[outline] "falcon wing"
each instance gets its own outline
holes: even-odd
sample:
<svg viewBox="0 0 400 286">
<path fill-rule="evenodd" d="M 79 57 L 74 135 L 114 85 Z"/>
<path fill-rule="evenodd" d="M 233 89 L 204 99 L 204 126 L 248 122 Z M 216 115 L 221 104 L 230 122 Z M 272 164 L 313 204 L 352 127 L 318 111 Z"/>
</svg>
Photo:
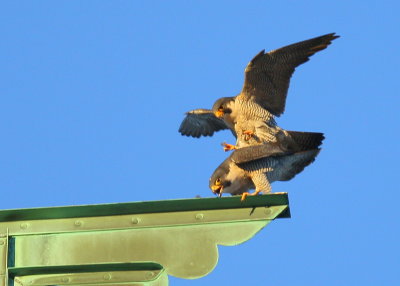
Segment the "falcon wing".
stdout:
<svg viewBox="0 0 400 286">
<path fill-rule="evenodd" d="M 205 109 L 196 109 L 186 113 L 186 116 L 182 122 L 180 126 L 179 131 L 182 135 L 198 138 L 201 136 L 212 136 L 216 132 L 220 130 L 229 129 L 222 119 L 217 118 L 211 110 Z"/>
<path fill-rule="evenodd" d="M 303 63 L 308 61 L 310 56 L 324 49 L 335 39 L 340 37 L 333 33 L 289 45 L 267 53 L 263 50 L 250 61 L 245 70 L 245 80 L 241 95 L 247 97 L 254 97 L 257 102 L 273 114 L 277 116 L 281 115 L 284 111 L 287 93 L 291 77 L 296 67 Z"/>
<path fill-rule="evenodd" d="M 244 163 L 238 166 L 246 171 L 252 172 L 254 171 L 263 172 L 269 172 L 271 176 L 275 178 L 274 181 L 286 181 L 291 179 L 299 173 L 303 171 L 305 167 L 311 164 L 319 153 L 321 149 L 313 149 L 313 150 L 298 152 L 293 154 L 282 156 L 273 156 L 267 157 L 250 162 Z"/>
<path fill-rule="evenodd" d="M 286 155 L 281 148 L 277 143 L 266 143 L 268 144 L 257 145 L 245 147 L 240 148 L 235 150 L 231 155 L 231 160 L 238 165 L 252 162 L 256 160 L 271 156 L 280 155 Z"/>
</svg>

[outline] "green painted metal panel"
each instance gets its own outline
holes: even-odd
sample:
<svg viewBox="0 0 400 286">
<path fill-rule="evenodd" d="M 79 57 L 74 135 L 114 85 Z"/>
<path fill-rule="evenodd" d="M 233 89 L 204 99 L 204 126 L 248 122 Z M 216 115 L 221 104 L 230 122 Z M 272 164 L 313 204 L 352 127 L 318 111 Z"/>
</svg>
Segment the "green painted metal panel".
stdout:
<svg viewBox="0 0 400 286">
<path fill-rule="evenodd" d="M 194 199 L 81 206 L 58 207 L 0 211 L 0 285 L 20 285 L 168 285 L 167 274 L 183 278 L 194 279 L 208 274 L 216 266 L 218 259 L 218 245 L 235 245 L 247 241 L 273 220 L 280 217 L 290 217 L 289 204 L 287 194 L 271 194 L 249 198 L 242 202 L 239 197 Z"/>
<path fill-rule="evenodd" d="M 63 274 L 74 273 L 76 274 L 81 273 L 104 272 L 113 271 L 160 271 L 164 268 L 159 264 L 151 262 L 139 262 L 135 263 L 113 263 L 95 264 L 73 265 L 67 265 L 47 267 L 36 266 L 32 267 L 10 267 L 8 270 L 9 275 L 12 277 L 18 276 L 37 275 Z"/>
<path fill-rule="evenodd" d="M 29 220 L 14 222 L 6 222 L 0 223 L 0 232 L 8 232 L 13 238 L 20 235 L 54 233 L 91 231 L 100 230 L 135 229 L 153 227 L 185 225 L 214 223 L 233 222 L 233 221 L 274 219 L 288 206 L 273 206 L 269 207 L 245 208 L 214 210 L 208 210 L 188 211 L 145 214 L 122 215 L 94 217 L 84 217 L 60 219 L 55 219 Z"/>
<path fill-rule="evenodd" d="M 41 267 L 35 267 L 9 268 L 9 277 L 19 285 L 85 285 L 92 284 L 97 285 L 102 284 L 111 285 L 109 284 L 118 285 L 126 284 L 133 285 L 157 285 L 164 285 L 168 280 L 166 273 L 161 265 L 153 263 L 115 263 L 111 264 L 102 264 L 80 265 Z"/>
<path fill-rule="evenodd" d="M 217 244 L 228 245 L 235 245 L 247 241 L 270 221 L 255 221 L 249 222 L 222 224 L 217 224 L 155 228 L 149 228 L 132 230 L 105 231 L 29 236 L 20 236 L 16 238 L 16 246 L 15 267 L 66 265 L 101 263 L 124 261 L 151 261 L 161 264 L 169 274 L 177 277 L 194 279 L 208 274 L 216 265 L 218 258 Z"/>
</svg>

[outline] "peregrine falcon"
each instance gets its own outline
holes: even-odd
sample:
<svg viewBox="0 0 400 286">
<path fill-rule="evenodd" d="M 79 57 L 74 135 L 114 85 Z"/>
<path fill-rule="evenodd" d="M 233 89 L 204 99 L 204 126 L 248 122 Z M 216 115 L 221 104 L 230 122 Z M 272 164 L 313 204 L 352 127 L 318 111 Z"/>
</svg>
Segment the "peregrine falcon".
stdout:
<svg viewBox="0 0 400 286">
<path fill-rule="evenodd" d="M 335 39 L 339 36 L 332 33 L 287 46 L 265 53 L 265 49 L 257 54 L 249 63 L 245 69 L 245 80 L 241 93 L 234 97 L 224 97 L 217 100 L 211 109 L 198 109 L 187 112 L 185 117 L 180 126 L 179 131 L 182 135 L 195 137 L 206 136 L 212 136 L 217 130 L 230 129 L 237 139 L 236 146 L 225 144 L 225 150 L 235 149 L 239 147 L 281 141 L 295 150 L 298 143 L 291 135 L 291 131 L 287 131 L 277 126 L 274 116 L 280 116 L 284 111 L 290 79 L 296 67 L 309 60 L 309 57 L 326 48 Z M 309 136 L 304 131 L 303 136 Z"/>
<path fill-rule="evenodd" d="M 267 193 L 271 192 L 271 183 L 275 181 L 287 181 L 291 179 L 314 161 L 320 150 L 319 148 L 297 152 L 283 152 L 281 146 L 277 144 L 270 143 L 268 144 L 244 147 L 236 150 L 215 170 L 210 179 L 209 186 L 213 193 L 221 197 L 223 193 L 229 193 L 232 195 L 242 195 L 242 201 L 249 195 L 256 195 L 260 193 Z M 251 189 L 256 190 L 252 193 L 247 192 Z"/>
</svg>

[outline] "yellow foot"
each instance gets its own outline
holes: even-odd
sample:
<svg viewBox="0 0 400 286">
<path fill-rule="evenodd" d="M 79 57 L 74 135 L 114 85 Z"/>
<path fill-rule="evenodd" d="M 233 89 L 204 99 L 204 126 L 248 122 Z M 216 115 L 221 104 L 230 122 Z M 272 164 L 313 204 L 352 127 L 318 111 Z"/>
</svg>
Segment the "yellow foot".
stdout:
<svg viewBox="0 0 400 286">
<path fill-rule="evenodd" d="M 273 194 L 279 195 L 283 194 L 287 194 L 287 192 L 274 192 Z"/>
<path fill-rule="evenodd" d="M 244 201 L 245 200 L 247 196 L 255 196 L 259 194 L 261 192 L 258 190 L 256 191 L 252 192 L 254 193 L 245 192 L 242 194 L 241 201 Z"/>
<path fill-rule="evenodd" d="M 245 135 L 244 139 L 247 141 L 249 140 L 255 135 L 253 131 L 249 130 L 244 130 L 246 131 L 243 131 L 244 136 Z"/>
<path fill-rule="evenodd" d="M 241 201 L 244 201 L 249 194 L 250 196 L 250 193 L 246 192 L 244 192 L 241 197 Z"/>
<path fill-rule="evenodd" d="M 236 149 L 236 146 L 234 145 L 229 144 L 224 142 L 225 143 L 220 144 L 222 145 L 225 152 L 230 151 Z"/>
</svg>

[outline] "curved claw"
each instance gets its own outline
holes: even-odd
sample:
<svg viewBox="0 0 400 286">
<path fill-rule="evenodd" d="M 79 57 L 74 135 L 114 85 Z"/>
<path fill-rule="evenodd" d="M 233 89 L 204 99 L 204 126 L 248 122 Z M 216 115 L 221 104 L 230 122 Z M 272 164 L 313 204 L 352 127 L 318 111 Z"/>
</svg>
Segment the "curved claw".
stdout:
<svg viewBox="0 0 400 286">
<path fill-rule="evenodd" d="M 261 191 L 259 190 L 255 190 L 257 191 L 252 192 L 254 193 L 244 192 L 241 197 L 241 201 L 244 201 L 245 200 L 247 196 L 254 196 L 258 195 Z"/>
<path fill-rule="evenodd" d="M 244 139 L 247 141 L 251 139 L 255 134 L 253 131 L 249 130 L 244 130 L 243 133 L 245 135 Z"/>
</svg>

